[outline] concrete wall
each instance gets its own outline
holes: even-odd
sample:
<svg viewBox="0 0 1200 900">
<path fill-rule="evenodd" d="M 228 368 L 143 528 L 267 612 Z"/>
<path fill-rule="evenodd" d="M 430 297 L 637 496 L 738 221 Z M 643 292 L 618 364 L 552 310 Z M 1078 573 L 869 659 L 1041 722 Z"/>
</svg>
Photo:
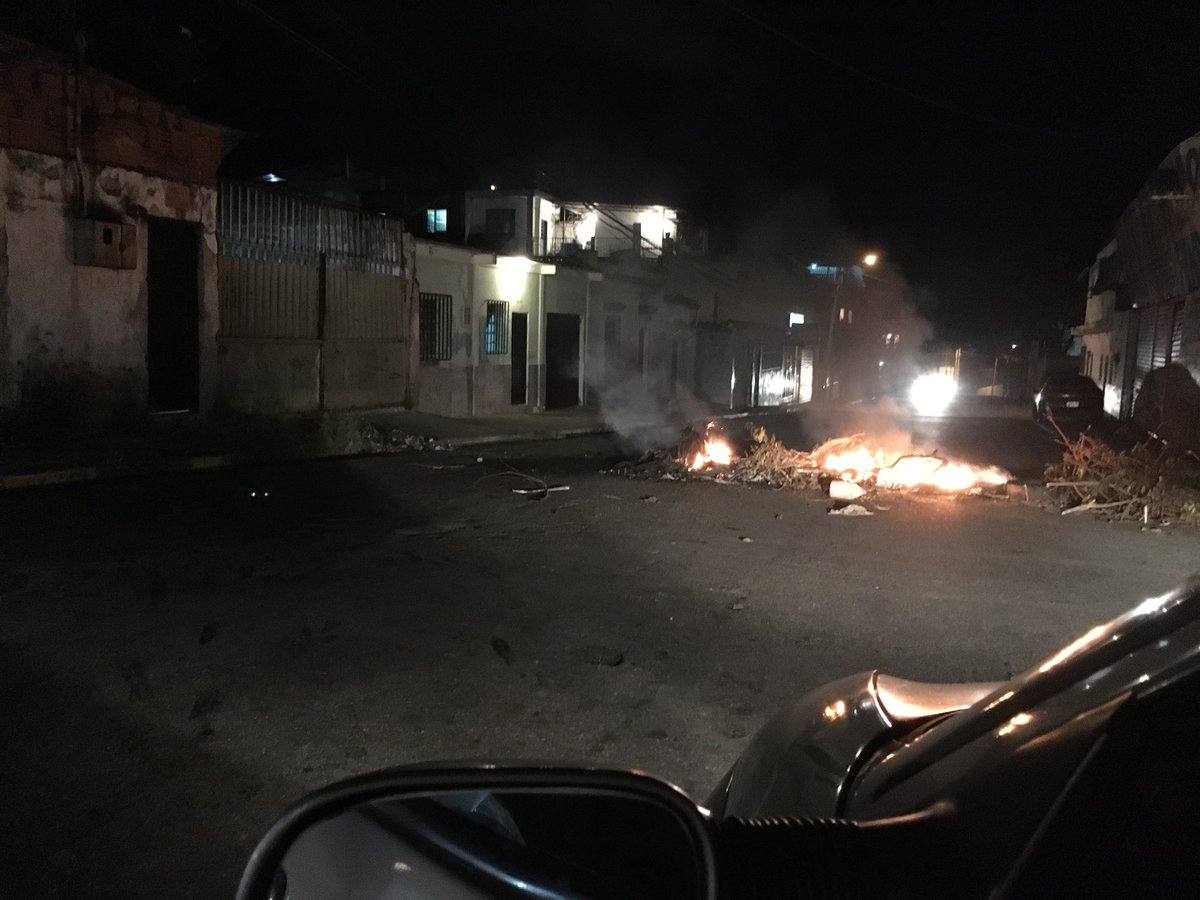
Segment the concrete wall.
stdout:
<svg viewBox="0 0 1200 900">
<path fill-rule="evenodd" d="M 147 216 L 160 216 L 196 222 L 202 225 L 199 322 L 201 407 L 212 405 L 217 327 L 215 192 L 209 187 L 185 185 L 118 167 L 84 165 L 91 212 L 136 226 L 136 267 L 123 269 L 75 265 L 71 227 L 79 203 L 74 165 L 59 157 L 9 148 L 0 150 L 0 189 L 7 200 L 0 208 L 0 407 L 37 402 L 39 389 L 93 395 L 96 403 L 143 408 L 147 405 L 147 298 L 146 294 Z"/>
<path fill-rule="evenodd" d="M 218 319 L 214 187 L 223 149 L 221 128 L 160 102 L 136 88 L 21 39 L 0 34 L 0 187 L 7 201 L 0 209 L 0 407 L 62 411 L 67 405 L 92 421 L 147 406 L 147 261 L 148 217 L 159 216 L 201 224 L 198 320 L 200 407 L 212 404 Z M 136 262 L 131 267 L 115 268 L 77 264 L 73 235 L 77 218 L 133 227 Z"/>
<path fill-rule="evenodd" d="M 555 268 L 520 258 L 505 258 L 431 241 L 416 240 L 416 278 L 421 293 L 445 294 L 451 296 L 452 355 L 449 360 L 420 363 L 417 408 L 437 414 L 463 416 L 499 414 L 518 408 L 534 408 L 542 405 L 542 351 L 540 323 L 544 308 L 543 283 L 553 281 Z M 514 407 L 511 401 L 512 346 L 511 314 L 524 312 L 528 317 L 528 404 Z M 488 301 L 507 301 L 510 315 L 509 350 L 504 353 L 492 354 L 484 352 L 484 330 Z"/>
</svg>

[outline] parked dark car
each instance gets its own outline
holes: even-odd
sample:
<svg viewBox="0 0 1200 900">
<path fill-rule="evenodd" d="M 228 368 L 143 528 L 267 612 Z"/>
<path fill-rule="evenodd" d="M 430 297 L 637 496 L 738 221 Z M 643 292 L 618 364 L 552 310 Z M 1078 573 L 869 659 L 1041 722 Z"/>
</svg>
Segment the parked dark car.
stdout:
<svg viewBox="0 0 1200 900">
<path fill-rule="evenodd" d="M 1059 374 L 1048 377 L 1034 398 L 1034 418 L 1039 421 L 1047 421 L 1052 418 L 1056 422 L 1076 425 L 1098 421 L 1103 417 L 1103 393 L 1097 384 L 1089 377 L 1078 374 Z"/>
</svg>

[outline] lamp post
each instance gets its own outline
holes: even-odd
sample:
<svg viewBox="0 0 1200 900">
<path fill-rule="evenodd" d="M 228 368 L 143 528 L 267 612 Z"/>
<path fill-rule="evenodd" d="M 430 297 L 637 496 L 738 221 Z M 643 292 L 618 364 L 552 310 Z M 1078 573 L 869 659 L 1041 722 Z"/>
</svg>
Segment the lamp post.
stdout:
<svg viewBox="0 0 1200 900">
<path fill-rule="evenodd" d="M 831 266 L 834 275 L 835 291 L 832 305 L 826 345 L 826 362 L 827 372 L 825 390 L 830 391 L 833 386 L 833 348 L 835 327 L 839 317 L 840 305 L 840 289 L 844 278 L 845 270 L 854 266 Z M 874 267 L 878 262 L 880 256 L 875 252 L 869 252 L 861 259 L 861 267 Z"/>
</svg>

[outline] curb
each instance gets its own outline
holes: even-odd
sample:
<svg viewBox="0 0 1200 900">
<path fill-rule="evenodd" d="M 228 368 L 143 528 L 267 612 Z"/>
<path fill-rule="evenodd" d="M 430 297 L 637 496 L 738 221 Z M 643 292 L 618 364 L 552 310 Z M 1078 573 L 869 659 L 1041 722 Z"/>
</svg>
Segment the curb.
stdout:
<svg viewBox="0 0 1200 900">
<path fill-rule="evenodd" d="M 205 455 L 168 460 L 142 466 L 95 466 L 63 468 L 15 475 L 0 475 L 0 492 L 28 488 L 71 484 L 131 477 L 217 470 L 245 465 L 257 465 L 327 459 L 397 455 L 408 450 L 360 453 L 322 452 L 292 456 L 257 456 L 250 454 Z M 614 429 L 606 425 L 557 430 L 484 435 L 439 439 L 450 450 L 489 445 L 538 442 L 614 433 Z M 738 412 L 711 416 L 715 421 L 750 417 L 755 412 Z M 642 427 L 656 427 L 649 424 Z"/>
</svg>

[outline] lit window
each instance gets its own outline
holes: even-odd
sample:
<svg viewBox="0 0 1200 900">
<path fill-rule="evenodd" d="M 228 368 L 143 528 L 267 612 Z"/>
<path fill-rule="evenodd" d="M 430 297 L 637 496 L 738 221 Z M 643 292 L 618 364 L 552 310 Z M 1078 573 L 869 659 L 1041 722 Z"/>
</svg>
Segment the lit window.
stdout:
<svg viewBox="0 0 1200 900">
<path fill-rule="evenodd" d="M 805 324 L 805 314 L 801 312 L 791 312 L 789 315 L 789 327 L 799 326 Z"/>
<path fill-rule="evenodd" d="M 841 307 L 843 308 L 839 308 L 839 320 L 848 324 L 852 324 L 853 318 L 853 311 L 849 308 Z"/>
<path fill-rule="evenodd" d="M 445 233 L 447 230 L 447 210 L 444 208 L 429 208 L 427 211 L 427 233 Z"/>
<path fill-rule="evenodd" d="M 489 354 L 500 354 L 508 352 L 508 303 L 501 301 L 488 301 L 486 308 L 486 318 L 484 328 L 484 351 Z"/>
</svg>

